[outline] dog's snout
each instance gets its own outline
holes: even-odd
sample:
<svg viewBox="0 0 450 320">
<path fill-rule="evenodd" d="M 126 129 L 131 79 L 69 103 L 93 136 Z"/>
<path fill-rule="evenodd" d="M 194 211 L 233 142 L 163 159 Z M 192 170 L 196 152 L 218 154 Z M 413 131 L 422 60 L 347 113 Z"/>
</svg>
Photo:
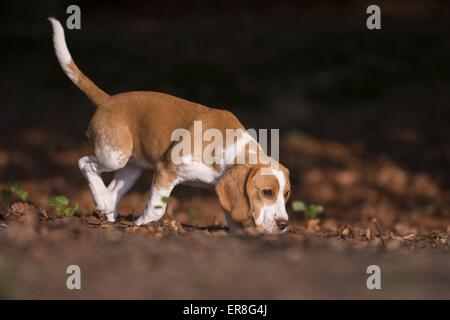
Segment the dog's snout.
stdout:
<svg viewBox="0 0 450 320">
<path fill-rule="evenodd" d="M 281 230 L 283 230 L 287 228 L 289 224 L 289 221 L 287 220 L 281 219 L 277 219 L 276 222 L 277 227 Z"/>
</svg>

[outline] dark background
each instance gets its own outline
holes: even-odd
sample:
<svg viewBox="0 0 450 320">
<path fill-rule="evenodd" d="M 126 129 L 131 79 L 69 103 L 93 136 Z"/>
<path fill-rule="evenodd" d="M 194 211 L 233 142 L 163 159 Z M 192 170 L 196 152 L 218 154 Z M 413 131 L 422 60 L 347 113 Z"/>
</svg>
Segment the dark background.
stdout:
<svg viewBox="0 0 450 320">
<path fill-rule="evenodd" d="M 48 198 L 62 194 L 79 203 L 81 212 L 91 212 L 94 208 L 89 190 L 76 165 L 78 158 L 92 152 L 83 134 L 94 111 L 90 103 L 62 72 L 53 51 L 48 16 L 55 16 L 65 25 L 67 5 L 78 4 L 81 8 L 81 30 L 66 30 L 66 39 L 73 58 L 82 71 L 109 94 L 133 90 L 161 91 L 209 106 L 227 109 L 234 112 L 248 128 L 279 128 L 281 135 L 280 161 L 291 170 L 292 199 L 324 205 L 325 211 L 320 221 L 322 230 L 335 230 L 344 224 L 364 230 L 372 225 L 372 218 L 377 218 L 384 232 L 403 235 L 413 233 L 448 232 L 450 225 L 450 2 L 441 0 L 339 1 L 81 1 L 49 1 L 2 1 L 0 5 L 0 65 L 0 186 L 5 188 L 13 181 L 20 182 L 33 202 L 46 209 Z M 172 213 L 180 221 L 200 226 L 225 225 L 214 192 L 181 187 L 176 189 Z M 151 180 L 149 172 L 124 200 L 121 209 L 122 214 L 138 214 L 145 204 Z M 234 287 L 223 294 L 239 291 L 242 297 L 255 297 L 254 292 L 262 292 L 264 297 L 298 297 L 295 290 L 277 296 L 272 285 L 257 287 L 249 292 Z M 371 31 L 366 28 L 366 7 L 374 3 L 381 7 L 382 29 Z M 182 282 L 186 287 L 186 297 L 202 297 L 210 291 Z M 231 247 L 239 248 L 237 258 L 247 257 L 246 247 L 233 237 Z M 306 220 L 291 211 L 293 227 L 306 228 Z M 442 286 L 449 277 L 436 271 L 432 279 Z M 432 291 L 406 290 L 401 285 L 396 292 L 409 292 L 413 296 Z M 265 267 L 263 260 L 253 257 L 247 264 Z M 169 288 L 167 292 L 157 291 L 153 297 L 172 297 Z M 293 278 L 280 279 L 279 285 L 288 288 Z M 428 265 L 424 264 L 419 277 L 427 277 Z M 349 261 L 339 269 L 344 273 L 353 265 Z M 289 274 L 290 264 L 286 263 L 280 270 Z M 397 266 L 412 265 L 399 258 Z M 316 268 L 311 261 L 302 272 Z M 184 243 L 190 250 L 195 244 Z M 217 265 L 224 262 L 217 256 Z M 193 208 L 197 215 L 188 214 Z"/>
</svg>

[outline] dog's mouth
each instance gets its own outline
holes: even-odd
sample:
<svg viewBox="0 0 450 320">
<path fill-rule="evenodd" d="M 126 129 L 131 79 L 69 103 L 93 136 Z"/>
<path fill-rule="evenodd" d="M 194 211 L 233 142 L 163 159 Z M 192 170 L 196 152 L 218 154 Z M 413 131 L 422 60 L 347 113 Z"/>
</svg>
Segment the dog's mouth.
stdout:
<svg viewBox="0 0 450 320">
<path fill-rule="evenodd" d="M 275 225 L 275 219 L 270 219 L 272 220 L 266 223 L 266 221 L 264 218 L 262 227 L 263 225 L 264 230 L 270 233 L 272 233 L 277 229 Z"/>
<path fill-rule="evenodd" d="M 278 227 L 277 223 L 275 218 L 271 219 L 270 220 L 270 221 L 263 220 L 263 224 L 259 227 L 262 227 L 266 233 L 273 234 L 283 234 L 287 232 L 289 228 L 289 226 L 285 227 L 282 229 Z"/>
<path fill-rule="evenodd" d="M 257 228 L 261 228 L 265 232 L 270 234 L 274 234 L 277 233 L 278 229 L 277 227 L 276 229 L 275 219 L 271 219 L 271 221 L 267 221 L 265 215 L 262 221 L 262 224 L 258 225 L 256 222 L 254 217 L 252 216 L 251 222 L 252 220 L 252 226 L 256 227 Z M 263 214 L 264 216 L 264 213 L 260 213 Z"/>
<path fill-rule="evenodd" d="M 287 232 L 289 228 L 289 226 L 285 227 L 284 229 L 280 229 L 277 224 L 276 221 L 275 216 L 277 215 L 273 215 L 273 218 L 267 217 L 267 215 L 263 212 L 259 213 L 264 216 L 263 217 L 262 222 L 261 224 L 257 224 L 255 220 L 255 218 L 253 214 L 251 215 L 251 219 L 249 219 L 251 226 L 254 227 L 262 229 L 265 233 L 272 234 L 283 234 Z"/>
</svg>

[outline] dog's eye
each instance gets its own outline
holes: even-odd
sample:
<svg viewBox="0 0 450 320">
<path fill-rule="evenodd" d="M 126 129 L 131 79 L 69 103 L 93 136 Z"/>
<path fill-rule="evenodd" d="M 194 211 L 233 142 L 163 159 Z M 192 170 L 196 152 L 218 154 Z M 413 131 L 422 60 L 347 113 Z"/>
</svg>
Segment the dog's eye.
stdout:
<svg viewBox="0 0 450 320">
<path fill-rule="evenodd" d="M 284 196 L 286 199 L 289 195 L 290 191 L 286 191 L 284 195 Z"/>
<path fill-rule="evenodd" d="M 273 195 L 273 194 L 272 190 L 267 188 L 268 189 L 263 189 L 263 192 L 264 196 L 269 197 Z"/>
</svg>

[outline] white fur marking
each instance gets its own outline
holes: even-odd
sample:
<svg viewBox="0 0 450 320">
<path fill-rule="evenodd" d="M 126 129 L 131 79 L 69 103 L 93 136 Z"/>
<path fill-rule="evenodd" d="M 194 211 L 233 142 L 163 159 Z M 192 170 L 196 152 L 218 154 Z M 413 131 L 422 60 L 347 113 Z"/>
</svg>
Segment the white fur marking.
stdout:
<svg viewBox="0 0 450 320">
<path fill-rule="evenodd" d="M 104 167 L 112 171 L 117 170 L 125 166 L 129 158 L 128 154 L 118 149 L 113 148 L 109 146 L 105 146 L 102 148 L 96 148 L 96 156 L 101 162 Z"/>
<path fill-rule="evenodd" d="M 284 195 L 286 184 L 286 179 L 284 173 L 280 170 L 276 169 L 272 169 L 273 174 L 277 177 L 279 185 L 280 186 L 278 194 L 277 199 L 275 203 L 277 207 L 277 213 L 275 217 L 275 219 L 281 219 L 288 220 L 288 216 L 286 211 Z"/>
<path fill-rule="evenodd" d="M 113 214 L 113 220 L 117 216 L 119 207 L 120 201 L 123 196 L 133 185 L 142 173 L 142 168 L 128 163 L 125 167 L 117 171 L 113 179 L 107 188 L 110 193 L 113 204 L 114 211 Z"/>
<path fill-rule="evenodd" d="M 157 221 L 162 218 L 165 212 L 167 206 L 167 202 L 162 200 L 166 197 L 169 197 L 173 189 L 177 183 L 174 183 L 167 188 L 156 188 L 152 186 L 150 198 L 145 209 L 143 213 L 134 223 L 139 226 L 145 224 L 155 221 Z"/>
<path fill-rule="evenodd" d="M 190 156 L 182 157 L 182 163 L 177 172 L 178 177 L 184 182 L 189 181 L 198 181 L 203 182 L 209 184 L 216 184 L 222 173 L 215 170 L 211 167 L 205 164 L 198 160 L 194 159 Z"/>
<path fill-rule="evenodd" d="M 119 190 L 121 190 L 124 186 L 119 184 L 117 189 L 114 194 L 111 192 L 119 182 L 114 180 L 111 184 L 111 189 L 106 187 L 101 177 L 102 172 L 114 171 L 122 168 L 126 165 L 128 158 L 125 153 L 107 147 L 108 152 L 100 152 L 96 148 L 96 156 L 87 156 L 80 159 L 78 163 L 80 169 L 87 180 L 93 196 L 96 208 L 106 214 L 108 221 L 115 221 L 116 204 Z M 123 177 L 125 181 L 123 181 L 124 184 L 129 183 L 126 179 L 128 177 Z"/>
<path fill-rule="evenodd" d="M 75 83 L 77 83 L 78 79 L 77 75 L 73 73 L 69 66 L 72 60 L 72 58 L 68 49 L 65 39 L 64 30 L 60 22 L 54 18 L 51 17 L 47 19 L 51 22 L 53 30 L 53 42 L 56 56 L 63 70 L 70 79 Z"/>
<path fill-rule="evenodd" d="M 234 165 L 247 163 L 250 164 L 256 164 L 260 158 L 266 156 L 263 150 L 259 144 L 248 132 L 244 132 L 233 144 L 225 148 L 224 153 L 222 165 L 225 170 L 229 168 Z M 246 156 L 245 152 L 248 151 L 248 157 L 246 160 Z"/>
<path fill-rule="evenodd" d="M 90 188 L 93 195 L 94 200 L 97 209 L 107 214 L 108 216 L 108 220 L 110 220 L 109 214 L 113 213 L 114 210 L 113 203 L 110 193 L 107 189 L 100 175 L 102 171 L 104 171 L 102 167 L 96 162 L 94 157 L 84 157 L 79 160 L 79 166 L 83 174 L 86 178 L 88 182 Z"/>
<path fill-rule="evenodd" d="M 279 185 L 279 191 L 276 200 L 271 204 L 262 206 L 260 213 L 258 217 L 255 221 L 255 224 L 263 227 L 266 231 L 271 232 L 277 230 L 276 221 L 277 219 L 288 220 L 288 216 L 286 212 L 284 197 L 284 193 L 286 184 L 286 179 L 282 171 L 275 169 L 271 168 L 271 173 L 277 178 Z"/>
</svg>

